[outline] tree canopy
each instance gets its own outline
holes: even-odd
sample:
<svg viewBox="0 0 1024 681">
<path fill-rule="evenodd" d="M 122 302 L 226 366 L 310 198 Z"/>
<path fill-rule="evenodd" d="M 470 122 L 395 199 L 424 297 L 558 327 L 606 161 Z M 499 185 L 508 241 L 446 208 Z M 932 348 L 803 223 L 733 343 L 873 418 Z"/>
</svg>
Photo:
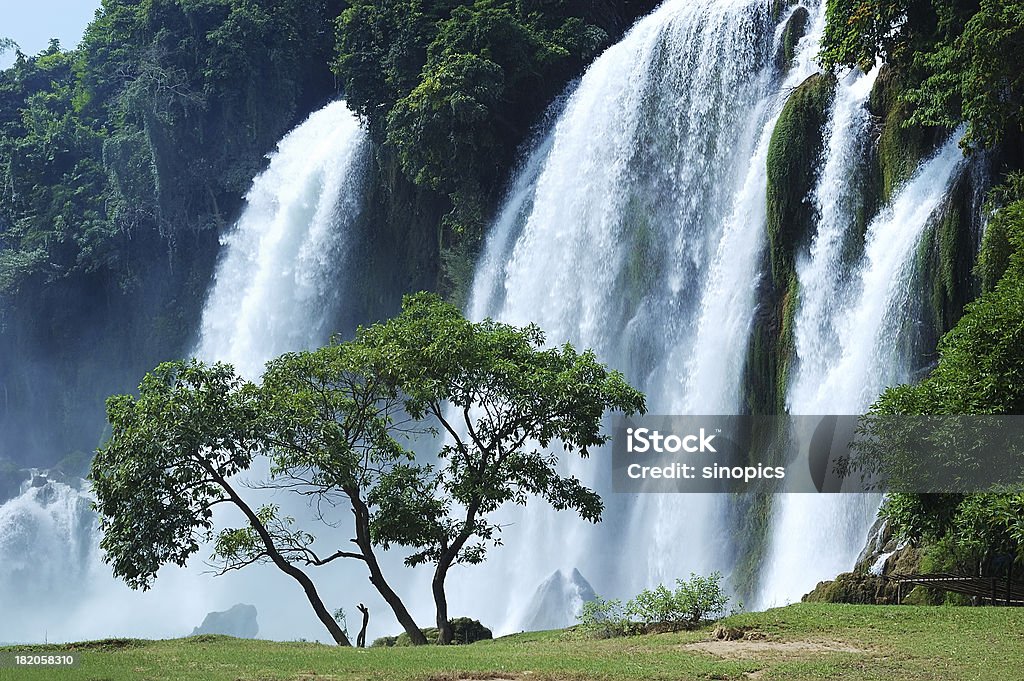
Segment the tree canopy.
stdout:
<svg viewBox="0 0 1024 681">
<path fill-rule="evenodd" d="M 622 375 L 601 365 L 591 351 L 579 353 L 569 344 L 545 350 L 543 332 L 535 325 L 519 328 L 490 320 L 477 323 L 466 320 L 457 309 L 429 293 L 408 297 L 398 318 L 359 333 L 356 342 L 379 350 L 412 418 L 437 420 L 445 437 L 439 456 L 437 475 L 410 485 L 408 480 L 395 480 L 391 488 L 378 487 L 378 499 L 391 513 L 383 513 L 373 529 L 381 542 L 415 548 L 406 564 L 428 563 L 436 566 L 432 585 L 441 644 L 452 641 L 444 585 L 451 565 L 482 563 L 489 545 L 500 543 L 500 527 L 489 521 L 488 515 L 507 503 L 524 505 L 535 495 L 559 510 L 573 510 L 592 523 L 600 520 L 603 505 L 598 495 L 574 477 L 563 475 L 558 468 L 560 450 L 584 457 L 609 440 L 601 425 L 608 410 L 632 414 L 645 410 L 644 396 L 627 383 Z"/>
<path fill-rule="evenodd" d="M 148 588 L 162 564 L 182 565 L 209 541 L 222 572 L 269 561 L 301 584 L 315 612 L 339 643 L 348 643 L 302 567 L 318 567 L 344 558 L 364 562 L 373 585 L 386 600 L 414 643 L 425 643 L 423 635 L 384 576 L 375 553 L 378 548 L 410 548 L 407 565 L 434 565 L 433 589 L 440 643 L 452 642 L 444 585 L 451 565 L 482 563 L 490 546 L 500 544 L 500 528 L 487 517 L 506 503 L 527 504 L 535 495 L 559 510 L 573 510 L 592 523 L 600 520 L 603 505 L 598 494 L 559 470 L 559 450 L 584 456 L 609 440 L 601 425 L 610 409 L 631 413 L 644 410 L 644 397 L 617 372 L 606 369 L 590 351 L 579 353 L 570 345 L 548 349 L 537 326 L 521 328 L 488 320 L 474 324 L 432 293 L 407 296 L 399 317 L 358 331 L 355 339 L 273 359 L 259 384 L 240 379 L 229 366 L 182 362 L 162 364 L 142 381 L 139 397 L 116 395 L 107 402 L 112 437 L 98 452 L 91 471 L 103 535 L 101 546 L 116 575 L 135 588 Z M 270 474 L 259 486 L 291 491 L 312 502 L 312 521 L 336 525 L 351 512 L 352 546 L 320 550 L 315 534 L 276 505 L 253 507 L 235 476 L 251 469 L 257 457 L 266 457 Z M 244 526 L 214 531 L 213 509 L 231 503 L 245 515 Z"/>
<path fill-rule="evenodd" d="M 915 109 L 910 124 L 954 127 L 964 120 L 969 124 L 965 144 L 990 147 L 1006 138 L 1019 139 L 1024 127 L 1024 3 L 1019 0 L 829 0 L 822 55 L 826 65 L 873 65 L 877 57 L 907 72 L 912 85 L 905 96 Z"/>
</svg>

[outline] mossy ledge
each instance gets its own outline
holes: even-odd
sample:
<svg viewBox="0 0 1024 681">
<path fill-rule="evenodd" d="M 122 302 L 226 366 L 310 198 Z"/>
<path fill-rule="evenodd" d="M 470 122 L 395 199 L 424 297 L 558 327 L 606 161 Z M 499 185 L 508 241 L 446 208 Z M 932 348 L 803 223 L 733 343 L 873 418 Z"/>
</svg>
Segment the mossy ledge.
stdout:
<svg viewBox="0 0 1024 681">
<path fill-rule="evenodd" d="M 793 270 L 794 257 L 799 247 L 809 242 L 814 225 L 814 210 L 808 199 L 818 174 L 824 142 L 823 131 L 836 87 L 834 75 L 818 73 L 808 78 L 791 93 L 774 129 L 769 146 L 767 164 L 767 223 L 772 279 L 776 286 L 785 281 Z"/>
<path fill-rule="evenodd" d="M 809 243 L 813 235 L 815 218 L 814 209 L 808 199 L 817 177 L 824 143 L 823 131 L 836 87 L 834 75 L 816 74 L 794 89 L 781 113 L 771 138 L 767 162 L 767 217 L 768 247 L 765 268 L 770 274 L 761 283 L 758 294 L 759 304 L 752 331 L 747 360 L 746 400 L 748 409 L 754 413 L 781 413 L 784 409 L 785 383 L 792 351 L 792 321 L 798 301 L 798 289 L 795 270 L 796 254 Z"/>
</svg>

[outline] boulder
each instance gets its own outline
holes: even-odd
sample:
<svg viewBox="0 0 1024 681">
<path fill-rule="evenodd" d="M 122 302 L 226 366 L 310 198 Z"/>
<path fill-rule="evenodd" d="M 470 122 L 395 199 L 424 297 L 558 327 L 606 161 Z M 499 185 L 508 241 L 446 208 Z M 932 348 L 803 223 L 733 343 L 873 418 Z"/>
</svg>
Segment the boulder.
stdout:
<svg viewBox="0 0 1024 681">
<path fill-rule="evenodd" d="M 236 604 L 226 611 L 212 612 L 208 613 L 201 624 L 192 631 L 192 636 L 203 634 L 217 634 L 230 636 L 238 638 L 254 638 L 258 635 L 257 611 L 255 606 L 246 604 Z"/>
</svg>

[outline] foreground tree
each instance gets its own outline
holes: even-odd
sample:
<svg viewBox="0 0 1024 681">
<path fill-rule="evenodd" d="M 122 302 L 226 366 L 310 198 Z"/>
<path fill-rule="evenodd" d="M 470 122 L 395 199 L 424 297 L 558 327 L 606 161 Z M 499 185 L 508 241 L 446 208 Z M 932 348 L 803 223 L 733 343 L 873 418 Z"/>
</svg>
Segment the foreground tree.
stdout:
<svg viewBox="0 0 1024 681">
<path fill-rule="evenodd" d="M 374 484 L 374 475 L 407 456 L 386 434 L 391 412 L 398 402 L 352 375 L 346 346 L 332 346 L 317 354 L 287 355 L 270 364 L 262 387 L 243 380 L 227 365 L 207 366 L 195 361 L 164 363 L 142 381 L 139 398 L 123 395 L 107 401 L 113 437 L 96 453 L 91 473 L 103 538 L 100 544 L 115 574 L 134 588 L 148 589 L 162 564 L 184 565 L 203 543 L 213 541 L 215 561 L 221 573 L 258 563 L 271 563 L 299 583 L 317 616 L 338 644 L 350 645 L 347 637 L 320 597 L 313 582 L 299 566 L 321 566 L 346 557 L 366 563 L 373 584 L 389 604 L 415 644 L 427 641 L 381 572 L 369 533 L 369 511 L 360 495 Z M 273 504 L 255 508 L 246 499 L 246 486 L 234 476 L 251 470 L 258 456 L 268 456 L 271 474 L 260 486 L 329 496 L 336 491 L 349 501 L 354 515 L 354 547 L 322 555 L 314 551 L 315 538 Z M 244 514 L 246 525 L 214 533 L 213 509 L 220 504 L 232 504 Z M 330 375 L 332 384 L 316 383 Z"/>
<path fill-rule="evenodd" d="M 260 385 L 242 380 L 227 366 L 177 362 L 162 365 L 142 381 L 139 397 L 115 396 L 107 402 L 113 437 L 98 451 L 91 473 L 104 535 L 101 545 L 116 574 L 135 588 L 148 588 L 162 564 L 183 564 L 206 542 L 212 541 L 221 572 L 269 562 L 300 583 L 314 611 L 340 645 L 349 641 L 300 566 L 321 566 L 343 558 L 363 561 L 375 586 L 415 644 L 427 641 L 382 572 L 374 548 L 394 545 L 414 548 L 407 565 L 434 564 L 433 588 L 440 643 L 452 642 L 444 585 L 451 565 L 483 562 L 489 545 L 499 544 L 499 529 L 487 516 L 508 502 L 524 504 L 533 494 L 596 523 L 604 507 L 598 495 L 575 478 L 559 474 L 556 447 L 583 455 L 608 441 L 600 426 L 607 410 L 643 411 L 645 399 L 620 376 L 597 362 L 592 352 L 578 353 L 570 346 L 544 350 L 544 336 L 536 326 L 519 328 L 490 321 L 474 324 L 434 295 L 407 296 L 399 318 L 358 331 L 356 339 L 312 351 L 286 354 L 268 363 Z M 252 469 L 256 457 L 268 457 L 270 474 L 259 486 L 290 491 L 313 502 L 314 519 L 336 527 L 339 507 L 352 512 L 353 545 L 322 554 L 313 549 L 316 538 L 275 506 L 252 507 L 234 476 Z M 235 505 L 247 519 L 244 526 L 214 533 L 213 508 L 221 504 Z M 402 443 L 412 441 L 425 448 L 418 457 Z"/>
</svg>

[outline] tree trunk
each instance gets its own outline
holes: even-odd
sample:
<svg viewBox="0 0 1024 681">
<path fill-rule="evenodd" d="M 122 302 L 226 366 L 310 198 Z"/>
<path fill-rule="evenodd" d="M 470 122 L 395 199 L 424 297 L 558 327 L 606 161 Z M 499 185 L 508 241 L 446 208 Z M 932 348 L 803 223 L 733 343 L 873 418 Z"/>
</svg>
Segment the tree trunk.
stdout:
<svg viewBox="0 0 1024 681">
<path fill-rule="evenodd" d="M 356 519 L 356 543 L 364 557 L 365 561 L 370 573 L 370 581 L 391 608 L 399 622 L 410 638 L 412 645 L 426 645 L 428 641 L 410 614 L 399 596 L 390 586 L 384 576 L 375 556 L 369 530 L 369 512 L 365 504 L 356 492 L 348 491 Z"/>
<path fill-rule="evenodd" d="M 362 623 L 361 628 L 357 637 L 357 647 L 361 648 L 365 648 L 366 642 L 366 634 L 369 618 L 369 610 L 364 604 L 360 603 L 357 607 L 362 614 Z"/>
<path fill-rule="evenodd" d="M 436 613 L 436 624 L 438 631 L 438 645 L 450 645 L 453 638 L 453 633 L 449 618 L 444 584 L 449 570 L 472 535 L 472 530 L 480 501 L 476 500 L 469 504 L 463 529 L 453 542 L 441 554 L 437 563 L 432 581 L 432 591 L 435 603 Z"/>
<path fill-rule="evenodd" d="M 453 633 L 448 614 L 448 609 L 444 584 L 449 565 L 438 563 L 432 582 L 432 589 L 436 610 L 436 625 L 438 629 L 438 645 L 448 645 L 452 643 Z"/>
<path fill-rule="evenodd" d="M 273 539 L 257 515 L 241 498 L 224 478 L 211 468 L 207 470 L 225 491 L 234 505 L 240 509 L 262 541 L 267 554 L 279 569 L 293 578 L 301 585 L 308 600 L 317 616 L 327 629 L 338 645 L 347 646 L 351 644 L 344 631 L 331 615 L 319 595 L 311 579 L 301 570 L 284 559 L 273 543 Z"/>
</svg>

